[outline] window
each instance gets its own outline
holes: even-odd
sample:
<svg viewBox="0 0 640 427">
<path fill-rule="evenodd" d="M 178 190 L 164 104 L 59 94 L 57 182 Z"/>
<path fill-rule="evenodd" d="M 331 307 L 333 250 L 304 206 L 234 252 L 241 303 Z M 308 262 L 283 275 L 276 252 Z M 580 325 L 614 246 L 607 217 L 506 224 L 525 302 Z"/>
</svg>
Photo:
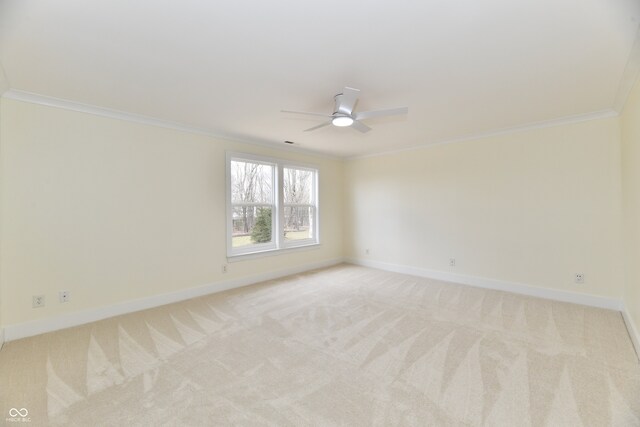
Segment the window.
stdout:
<svg viewBox="0 0 640 427">
<path fill-rule="evenodd" d="M 263 163 L 238 159 L 232 159 L 230 163 L 232 225 L 232 247 L 239 253 L 245 248 L 249 247 L 253 251 L 275 249 L 275 240 L 273 234 L 275 218 L 273 214 L 276 205 L 274 196 L 275 164 Z"/>
<path fill-rule="evenodd" d="M 281 160 L 236 153 L 227 153 L 227 256 L 233 256 L 318 244 L 318 205 L 317 200 L 318 170 L 312 167 L 292 164 Z"/>
<path fill-rule="evenodd" d="M 309 169 L 305 169 L 290 167 L 283 167 L 284 219 L 284 238 L 287 243 L 302 240 L 315 239 L 315 229 L 314 231 L 316 205 L 315 200 L 315 171 Z"/>
</svg>

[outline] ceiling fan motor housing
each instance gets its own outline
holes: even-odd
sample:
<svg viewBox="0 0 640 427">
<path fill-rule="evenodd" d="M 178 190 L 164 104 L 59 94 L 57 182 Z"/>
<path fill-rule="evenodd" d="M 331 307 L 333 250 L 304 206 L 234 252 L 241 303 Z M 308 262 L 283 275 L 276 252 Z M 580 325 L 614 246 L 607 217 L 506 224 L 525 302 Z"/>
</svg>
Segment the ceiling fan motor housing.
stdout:
<svg viewBox="0 0 640 427">
<path fill-rule="evenodd" d="M 347 107 L 342 103 L 342 99 L 344 96 L 343 92 L 334 96 L 335 104 L 333 116 L 346 116 L 351 117 L 351 115 L 352 111 L 349 111 Z"/>
</svg>

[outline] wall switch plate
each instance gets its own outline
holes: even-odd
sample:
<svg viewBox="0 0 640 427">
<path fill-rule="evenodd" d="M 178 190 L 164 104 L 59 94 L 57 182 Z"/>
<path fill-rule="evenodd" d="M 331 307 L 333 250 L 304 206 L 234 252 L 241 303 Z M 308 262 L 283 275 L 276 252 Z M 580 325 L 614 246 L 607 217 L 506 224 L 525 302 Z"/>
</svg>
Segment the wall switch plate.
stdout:
<svg viewBox="0 0 640 427">
<path fill-rule="evenodd" d="M 33 308 L 37 308 L 44 307 L 45 305 L 45 296 L 43 295 L 34 295 L 32 298 L 32 306 Z"/>
</svg>

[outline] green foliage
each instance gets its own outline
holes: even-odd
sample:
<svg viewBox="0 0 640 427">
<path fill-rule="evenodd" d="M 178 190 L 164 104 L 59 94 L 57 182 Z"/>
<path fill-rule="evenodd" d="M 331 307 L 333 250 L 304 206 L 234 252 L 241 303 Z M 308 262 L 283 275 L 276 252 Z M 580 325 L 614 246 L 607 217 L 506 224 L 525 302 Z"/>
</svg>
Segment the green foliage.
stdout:
<svg viewBox="0 0 640 427">
<path fill-rule="evenodd" d="M 252 231 L 251 236 L 251 240 L 255 243 L 261 243 L 270 242 L 271 240 L 272 213 L 270 208 L 259 208 L 255 224 Z"/>
</svg>

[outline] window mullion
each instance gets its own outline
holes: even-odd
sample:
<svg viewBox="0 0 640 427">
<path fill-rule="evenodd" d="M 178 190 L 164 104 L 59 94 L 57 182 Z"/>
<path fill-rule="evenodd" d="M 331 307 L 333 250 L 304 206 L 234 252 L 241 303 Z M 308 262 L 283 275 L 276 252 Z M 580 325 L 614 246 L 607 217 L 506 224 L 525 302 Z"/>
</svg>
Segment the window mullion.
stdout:
<svg viewBox="0 0 640 427">
<path fill-rule="evenodd" d="M 278 163 L 276 170 L 277 170 L 276 183 L 276 201 L 277 221 L 275 230 L 277 238 L 276 241 L 277 248 L 282 248 L 284 244 L 284 198 L 283 181 L 284 183 L 283 167 L 281 163 Z"/>
<path fill-rule="evenodd" d="M 287 207 L 301 207 L 314 208 L 315 206 L 315 204 L 299 204 L 285 203 L 284 206 Z"/>
<path fill-rule="evenodd" d="M 259 207 L 271 207 L 275 205 L 274 203 L 260 202 L 232 202 L 233 207 L 234 206 L 241 207 L 247 206 L 245 207 L 254 207 L 252 206 Z"/>
<path fill-rule="evenodd" d="M 319 241 L 318 230 L 319 232 L 318 225 L 319 218 L 318 205 L 318 174 L 317 172 L 313 174 L 312 181 L 312 201 L 314 205 L 312 209 L 313 211 L 312 219 L 314 223 L 311 228 L 312 238 L 317 242 Z"/>
</svg>

